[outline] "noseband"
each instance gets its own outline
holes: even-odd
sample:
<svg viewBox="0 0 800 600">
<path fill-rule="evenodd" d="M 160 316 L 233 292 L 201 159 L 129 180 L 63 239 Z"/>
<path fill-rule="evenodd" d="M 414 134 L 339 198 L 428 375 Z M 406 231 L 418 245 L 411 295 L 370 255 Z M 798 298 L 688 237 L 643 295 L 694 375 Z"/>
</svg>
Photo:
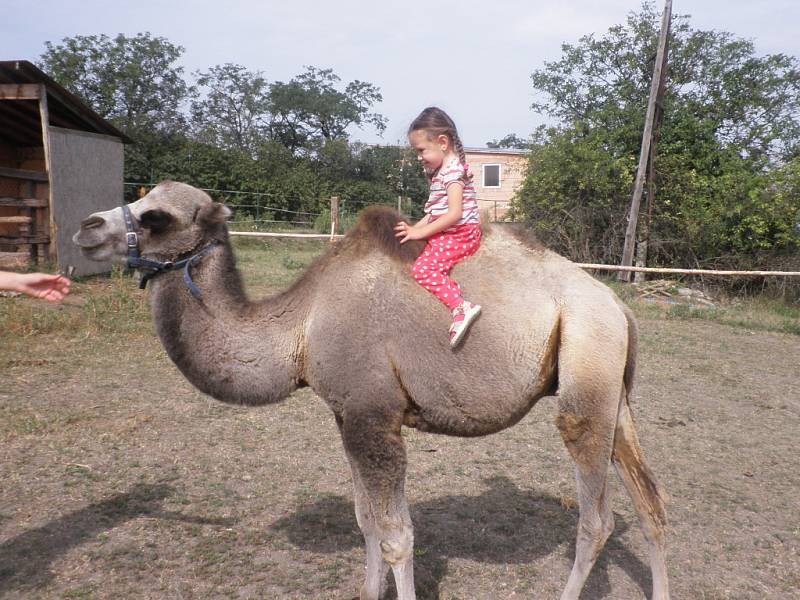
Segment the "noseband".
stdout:
<svg viewBox="0 0 800 600">
<path fill-rule="evenodd" d="M 179 269 L 183 269 L 183 279 L 192 296 L 198 300 L 202 299 L 202 292 L 192 280 L 189 269 L 193 266 L 197 266 L 202 260 L 219 242 L 213 241 L 203 249 L 191 256 L 174 262 L 170 261 L 163 262 L 141 257 L 139 249 L 139 242 L 135 218 L 127 205 L 122 205 L 122 210 L 126 228 L 127 261 L 126 266 L 131 269 L 138 269 L 143 271 L 139 285 L 139 289 L 145 289 L 146 285 L 149 280 L 162 273 Z"/>
</svg>

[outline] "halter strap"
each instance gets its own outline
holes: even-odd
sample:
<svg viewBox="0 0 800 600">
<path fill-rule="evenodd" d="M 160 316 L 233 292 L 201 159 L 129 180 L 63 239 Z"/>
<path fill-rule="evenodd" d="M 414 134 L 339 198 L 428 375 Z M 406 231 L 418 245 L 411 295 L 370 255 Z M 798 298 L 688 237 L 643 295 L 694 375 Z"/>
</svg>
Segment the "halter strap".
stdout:
<svg viewBox="0 0 800 600">
<path fill-rule="evenodd" d="M 190 267 L 199 265 L 203 258 L 220 243 L 215 240 L 210 243 L 200 251 L 188 257 L 174 262 L 170 261 L 163 262 L 141 257 L 139 249 L 139 242 L 135 218 L 127 205 L 122 205 L 122 210 L 126 228 L 127 260 L 126 267 L 145 271 L 140 278 L 139 289 L 145 289 L 148 281 L 162 273 L 183 268 L 183 280 L 192 296 L 198 300 L 202 300 L 202 292 L 191 278 Z"/>
</svg>

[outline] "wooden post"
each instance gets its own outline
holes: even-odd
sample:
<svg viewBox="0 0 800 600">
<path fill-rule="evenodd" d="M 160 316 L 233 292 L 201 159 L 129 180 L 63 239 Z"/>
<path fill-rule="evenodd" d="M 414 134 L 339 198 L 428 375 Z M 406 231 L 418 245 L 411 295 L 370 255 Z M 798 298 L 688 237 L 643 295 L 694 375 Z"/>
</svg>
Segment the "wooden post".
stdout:
<svg viewBox="0 0 800 600">
<path fill-rule="evenodd" d="M 655 183 L 656 175 L 655 167 L 657 156 L 657 149 L 660 138 L 660 132 L 663 115 L 663 99 L 666 85 L 667 63 L 667 57 L 669 50 L 669 38 L 668 36 L 662 63 L 661 79 L 655 105 L 654 122 L 648 162 L 647 183 L 647 218 L 636 249 L 636 265 L 642 267 L 646 266 L 648 250 L 652 228 L 654 206 L 656 199 L 656 187 Z M 634 282 L 638 283 L 644 281 L 645 277 L 644 273 L 637 272 L 634 276 Z"/>
<path fill-rule="evenodd" d="M 339 197 L 333 196 L 330 200 L 331 204 L 330 208 L 331 220 L 331 236 L 330 238 L 331 242 L 335 240 L 334 236 L 337 234 L 339 227 Z"/>
<path fill-rule="evenodd" d="M 640 240 L 637 245 L 636 254 L 636 267 L 646 267 L 647 247 L 648 244 L 647 240 Z M 634 272 L 634 283 L 642 283 L 645 281 L 646 277 L 645 273 L 640 271 Z"/>
<path fill-rule="evenodd" d="M 46 86 L 41 84 L 39 94 L 39 108 L 42 131 L 42 138 L 45 163 L 45 169 L 47 173 L 48 199 L 49 199 L 47 212 L 48 216 L 49 243 L 44 248 L 43 257 L 52 261 L 58 259 L 58 251 L 56 241 L 56 224 L 54 220 L 52 174 L 52 170 L 50 150 L 49 123 L 49 111 L 48 107 Z M 34 249 L 38 258 L 39 251 L 38 247 L 32 245 L 31 249 L 33 257 Z M 32 209 L 31 214 L 35 214 Z"/>
<path fill-rule="evenodd" d="M 621 266 L 632 266 L 635 246 L 637 222 L 651 142 L 656 102 L 662 80 L 662 70 L 666 65 L 665 56 L 671 18 L 672 0 L 665 0 L 665 7 L 662 20 L 662 26 L 654 68 L 646 116 L 638 167 L 626 231 Z M 618 277 L 621 281 L 629 281 L 630 276 L 628 272 L 622 271 Z"/>
</svg>

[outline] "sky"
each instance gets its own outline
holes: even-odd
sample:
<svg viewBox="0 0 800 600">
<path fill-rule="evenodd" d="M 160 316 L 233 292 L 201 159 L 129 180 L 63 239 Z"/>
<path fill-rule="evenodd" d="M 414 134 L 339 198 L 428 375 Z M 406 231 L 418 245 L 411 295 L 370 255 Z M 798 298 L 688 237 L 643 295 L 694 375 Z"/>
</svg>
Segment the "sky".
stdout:
<svg viewBox="0 0 800 600">
<path fill-rule="evenodd" d="M 624 22 L 628 14 L 641 8 L 640 0 L 479 0 L 443 2 L 408 0 L 317 0 L 208 1 L 130 0 L 3 0 L 3 18 L 0 22 L 0 60 L 38 60 L 48 40 L 55 43 L 73 35 L 133 35 L 146 31 L 186 48 L 180 62 L 189 80 L 193 72 L 229 62 L 263 73 L 268 81 L 287 81 L 309 66 L 332 69 L 345 83 L 356 79 L 378 85 L 384 100 L 373 108 L 389 120 L 382 138 L 371 128 L 352 130 L 352 138 L 371 143 L 403 142 L 408 124 L 425 106 L 438 105 L 452 115 L 465 146 L 480 147 L 511 132 L 526 138 L 545 118 L 529 110 L 534 97 L 530 73 L 561 57 L 561 43 L 573 43 L 586 34 L 602 35 L 610 26 Z M 782 53 L 800 57 L 800 0 L 673 0 L 673 14 L 691 14 L 693 28 L 723 30 L 753 41 L 758 54 Z M 658 11 L 663 10 L 664 0 L 655 0 Z"/>
</svg>

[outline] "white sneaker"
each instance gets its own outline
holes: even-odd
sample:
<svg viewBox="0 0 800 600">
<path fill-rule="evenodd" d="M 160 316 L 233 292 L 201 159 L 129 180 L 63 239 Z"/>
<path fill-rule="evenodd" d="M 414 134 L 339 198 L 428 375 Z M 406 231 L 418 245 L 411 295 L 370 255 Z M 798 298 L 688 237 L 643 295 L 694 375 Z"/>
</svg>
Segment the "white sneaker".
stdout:
<svg viewBox="0 0 800 600">
<path fill-rule="evenodd" d="M 478 317 L 481 311 L 481 306 L 464 301 L 453 310 L 453 322 L 450 328 L 450 343 L 451 347 L 456 347 L 463 338 L 472 322 Z"/>
</svg>

